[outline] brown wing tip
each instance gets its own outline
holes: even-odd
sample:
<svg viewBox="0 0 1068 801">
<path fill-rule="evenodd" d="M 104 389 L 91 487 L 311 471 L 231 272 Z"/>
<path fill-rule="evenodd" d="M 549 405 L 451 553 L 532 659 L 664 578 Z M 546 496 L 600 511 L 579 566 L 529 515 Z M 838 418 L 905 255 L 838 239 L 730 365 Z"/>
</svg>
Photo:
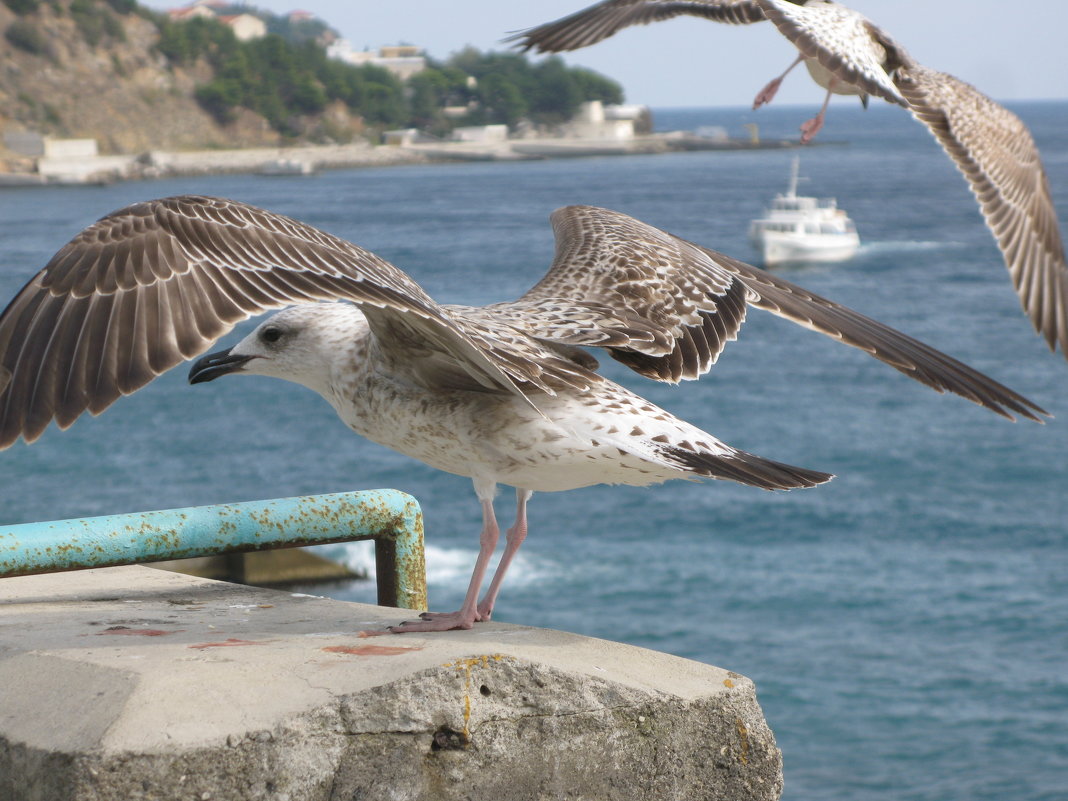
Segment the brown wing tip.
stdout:
<svg viewBox="0 0 1068 801">
<path fill-rule="evenodd" d="M 768 490 L 784 490 L 815 487 L 834 478 L 833 474 L 799 467 L 761 457 L 745 451 L 735 450 L 728 454 L 715 454 L 674 446 L 663 448 L 663 453 L 700 476 L 731 481 Z"/>
<path fill-rule="evenodd" d="M 1045 424 L 1047 420 L 1043 418 L 1054 419 L 1054 415 L 1043 408 L 1025 398 L 1021 398 L 1021 404 L 1015 405 L 1012 409 L 1020 416 L 1033 422 L 1040 424 Z M 1013 422 L 1017 422 L 1017 418 L 1011 413 L 1003 408 L 998 408 L 993 410 Z"/>
<path fill-rule="evenodd" d="M 527 52 L 533 48 L 536 44 L 531 34 L 538 29 L 535 28 L 521 30 L 509 31 L 507 36 L 500 40 L 502 44 L 508 45 L 521 52 Z"/>
<path fill-rule="evenodd" d="M 945 375 L 931 376 L 916 367 L 895 367 L 901 372 L 930 387 L 941 394 L 947 392 L 956 394 L 1015 423 L 1018 416 L 1043 425 L 1047 418 L 1052 419 L 1054 415 L 1029 399 L 979 372 L 947 356 L 951 371 Z M 954 374 L 965 377 L 965 381 L 952 381 L 947 377 Z"/>
</svg>

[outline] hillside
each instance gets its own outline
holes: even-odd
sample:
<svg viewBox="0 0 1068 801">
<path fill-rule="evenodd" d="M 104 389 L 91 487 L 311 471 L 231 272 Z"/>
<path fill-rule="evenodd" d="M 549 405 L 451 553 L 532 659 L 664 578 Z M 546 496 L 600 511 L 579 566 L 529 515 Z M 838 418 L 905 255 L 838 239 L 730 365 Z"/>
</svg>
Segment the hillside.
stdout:
<svg viewBox="0 0 1068 801">
<path fill-rule="evenodd" d="M 102 152 L 127 153 L 159 148 L 178 149 L 191 147 L 267 145 L 277 143 L 281 137 L 253 113 L 238 115 L 230 125 L 221 125 L 193 98 L 196 85 L 211 78 L 209 66 L 199 62 L 186 67 L 175 65 L 154 48 L 160 36 L 156 22 L 137 13 L 119 13 L 107 3 L 79 0 L 58 0 L 39 4 L 31 13 L 18 15 L 7 5 L 0 5 L 0 29 L 7 34 L 0 39 L 0 131 L 34 129 L 57 137 L 92 137 L 98 139 Z M 84 31 L 96 29 L 82 19 L 98 21 L 99 37 L 91 44 Z M 28 40 L 22 47 L 12 43 L 12 26 Z M 92 14 L 71 14 L 71 7 L 89 9 Z"/>
<path fill-rule="evenodd" d="M 259 11 L 269 34 L 250 41 L 238 41 L 232 30 L 213 18 L 174 22 L 129 0 L 0 0 L 0 132 L 33 130 L 57 137 L 97 139 L 102 153 L 137 153 L 157 149 L 269 146 L 312 142 L 345 142 L 392 127 L 419 127 L 441 134 L 458 124 L 531 120 L 538 125 L 566 119 L 579 102 L 592 98 L 618 103 L 623 97 L 618 85 L 595 73 L 569 68 L 552 57 L 533 65 L 517 54 L 482 54 L 468 50 L 441 64 L 429 58 L 426 69 L 405 83 L 380 66 L 354 66 L 327 57 L 322 45 L 337 36 L 324 21 L 302 29 L 279 29 L 279 18 Z"/>
</svg>

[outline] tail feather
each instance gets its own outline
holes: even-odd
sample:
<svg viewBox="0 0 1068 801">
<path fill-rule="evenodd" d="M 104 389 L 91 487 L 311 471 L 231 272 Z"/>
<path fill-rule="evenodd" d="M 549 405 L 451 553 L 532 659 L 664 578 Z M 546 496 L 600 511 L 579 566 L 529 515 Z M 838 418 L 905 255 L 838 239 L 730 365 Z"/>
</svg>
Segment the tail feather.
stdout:
<svg viewBox="0 0 1068 801">
<path fill-rule="evenodd" d="M 769 490 L 779 490 L 813 487 L 834 478 L 832 474 L 802 468 L 763 458 L 747 452 L 734 449 L 725 454 L 716 454 L 674 446 L 668 446 L 662 450 L 663 454 L 681 466 L 697 475 L 718 479 L 725 479 Z"/>
</svg>

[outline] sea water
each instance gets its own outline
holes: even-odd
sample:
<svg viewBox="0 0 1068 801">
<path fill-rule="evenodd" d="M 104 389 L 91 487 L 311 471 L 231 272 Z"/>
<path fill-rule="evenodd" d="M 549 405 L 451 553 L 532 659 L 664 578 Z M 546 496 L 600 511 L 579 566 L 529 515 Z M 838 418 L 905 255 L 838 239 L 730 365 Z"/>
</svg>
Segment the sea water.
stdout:
<svg viewBox="0 0 1068 801">
<path fill-rule="evenodd" d="M 870 111 L 835 105 L 817 146 L 802 150 L 801 193 L 836 197 L 857 223 L 864 246 L 850 263 L 782 271 L 786 278 L 917 336 L 1015 388 L 1057 416 L 1047 424 L 1011 423 L 956 396 L 940 396 L 863 354 L 756 309 L 708 377 L 676 387 L 653 384 L 604 358 L 604 372 L 729 443 L 771 458 L 839 474 L 832 483 L 807 491 L 768 493 L 726 482 L 676 483 L 653 488 L 599 487 L 532 498 L 531 533 L 505 585 L 494 619 L 573 631 L 667 651 L 750 675 L 784 755 L 787 801 L 1049 801 L 1068 798 L 1068 362 L 1050 353 L 1023 316 L 997 249 L 963 180 L 930 136 L 900 109 L 874 104 Z M 190 192 L 233 197 L 291 215 L 350 239 L 406 270 L 440 301 L 478 304 L 515 298 L 541 276 L 553 257 L 549 212 L 572 202 L 607 206 L 744 260 L 756 259 L 745 238 L 748 223 L 787 181 L 792 151 L 765 150 L 507 163 L 453 164 L 330 172 L 311 177 L 215 176 L 89 187 L 0 191 L 0 297 L 9 298 L 70 237 L 97 218 L 134 200 Z M 190 387 L 179 367 L 97 417 L 0 454 L 1 521 L 10 523 L 376 487 L 395 487 L 414 493 L 425 511 L 431 604 L 441 610 L 459 606 L 477 548 L 480 509 L 466 479 L 442 474 L 346 433 L 325 402 L 303 388 L 263 378 L 236 378 Z M 767 139 L 792 135 L 814 108 L 698 109 L 657 113 L 660 130 L 724 124 L 736 137 L 753 120 Z M 1068 226 L 1068 103 L 1016 105 L 1040 144 L 1065 231 Z M 371 563 L 367 547 L 330 545 L 328 553 L 358 565 Z M 331 591 L 335 597 L 371 601 L 374 590 L 366 581 Z M 506 489 L 497 502 L 500 520 L 510 520 L 512 496 Z"/>
</svg>

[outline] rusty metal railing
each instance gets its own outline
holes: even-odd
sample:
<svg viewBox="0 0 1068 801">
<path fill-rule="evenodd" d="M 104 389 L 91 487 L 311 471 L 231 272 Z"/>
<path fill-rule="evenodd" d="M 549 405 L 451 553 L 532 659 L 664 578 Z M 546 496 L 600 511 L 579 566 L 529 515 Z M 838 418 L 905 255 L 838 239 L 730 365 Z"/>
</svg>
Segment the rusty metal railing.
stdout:
<svg viewBox="0 0 1068 801">
<path fill-rule="evenodd" d="M 422 513 L 416 499 L 396 490 L 384 489 L 135 513 L 4 526 L 0 526 L 0 578 L 221 554 L 371 539 L 375 540 L 378 604 L 418 610 L 427 609 Z"/>
</svg>

